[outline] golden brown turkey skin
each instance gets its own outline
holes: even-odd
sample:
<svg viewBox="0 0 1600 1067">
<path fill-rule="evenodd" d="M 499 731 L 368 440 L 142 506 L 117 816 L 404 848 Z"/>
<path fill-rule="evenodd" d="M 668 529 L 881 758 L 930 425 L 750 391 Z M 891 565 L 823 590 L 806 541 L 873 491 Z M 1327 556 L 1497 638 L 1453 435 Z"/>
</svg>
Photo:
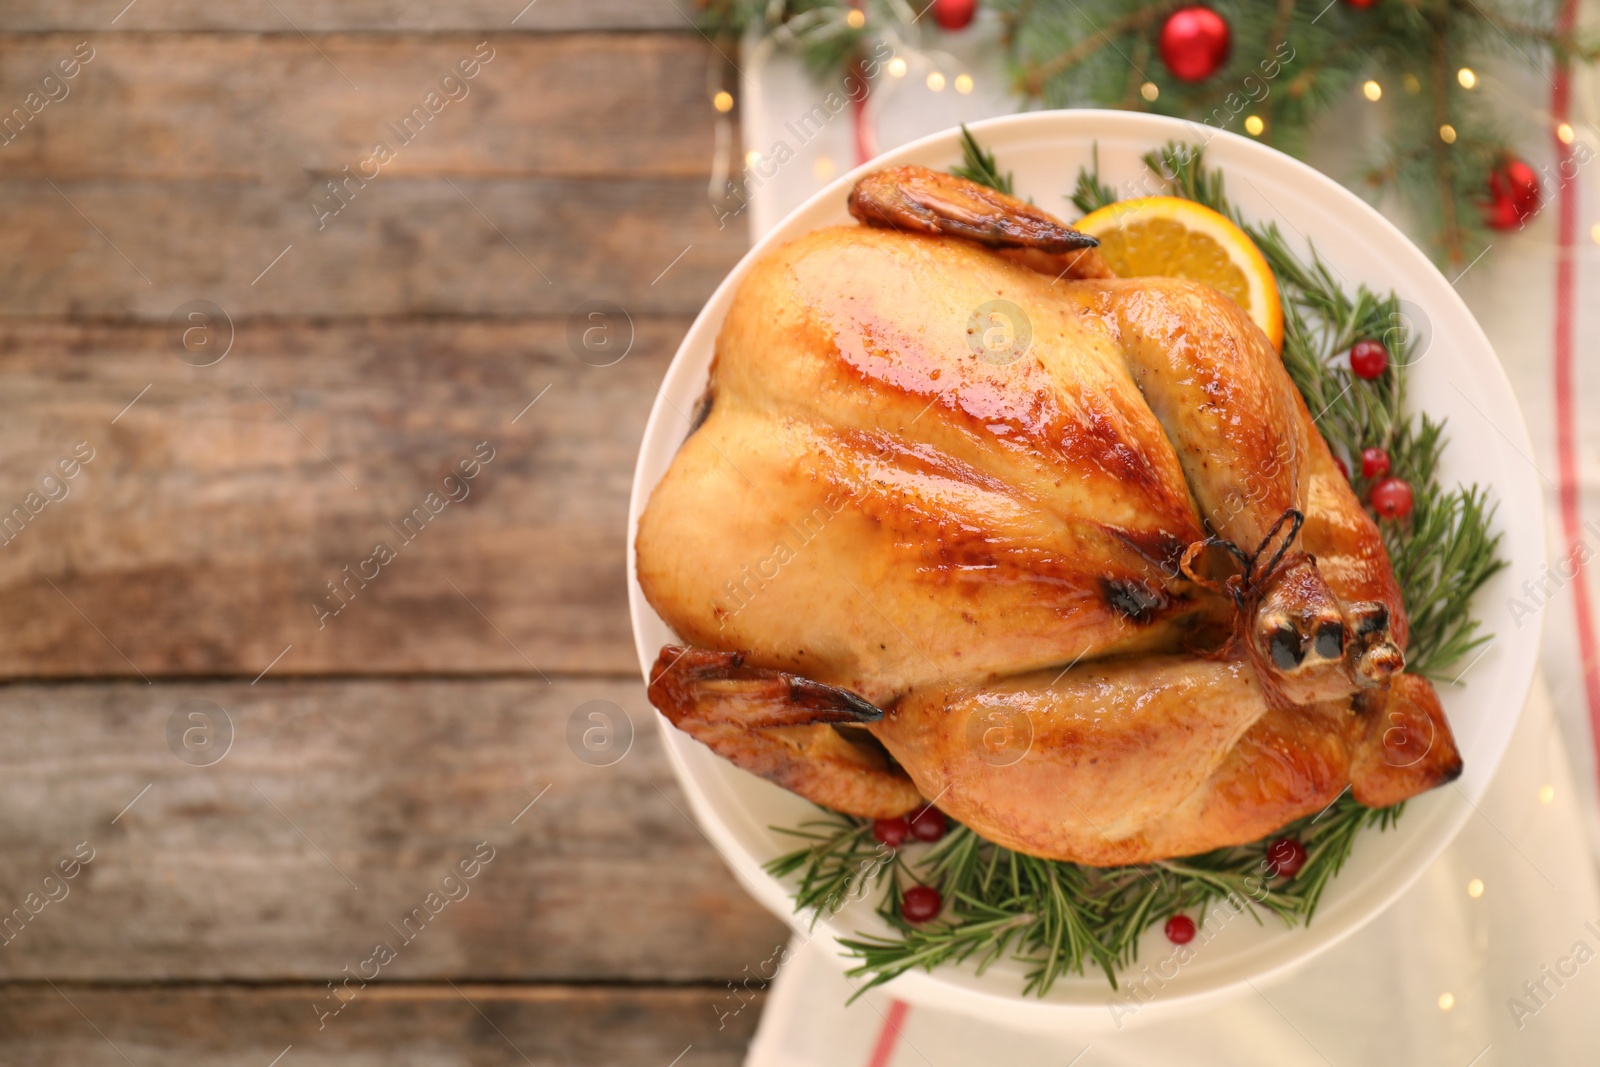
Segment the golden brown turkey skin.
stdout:
<svg viewBox="0 0 1600 1067">
<path fill-rule="evenodd" d="M 743 279 L 718 338 L 704 422 L 691 432 L 641 517 L 636 542 L 638 580 L 651 604 L 691 650 L 665 649 L 652 677 L 651 699 L 674 723 L 734 762 L 834 809 L 873 817 L 908 810 L 926 796 L 989 838 L 1033 854 L 1097 864 L 1136 862 L 1253 840 L 1354 786 L 1358 797 L 1400 799 L 1453 776 L 1460 763 L 1431 687 L 1399 671 L 1407 624 L 1379 533 L 1350 490 L 1270 344 L 1244 313 L 1216 291 L 1172 279 L 1064 280 L 1017 261 L 1071 242 L 1052 234 L 1043 212 L 989 227 L 972 212 L 1010 209 L 994 196 L 939 197 L 947 176 L 915 177 L 920 234 L 860 226 L 820 229 L 766 255 Z M 1030 747 L 1015 763 L 990 758 L 969 728 L 978 711 L 1029 724 Z M 1432 738 L 1426 757 L 1396 769 L 1381 746 L 1406 732 L 1370 728 L 1389 712 Z M 898 177 L 872 192 L 866 221 L 893 222 Z M 1003 245 L 1009 225 L 1027 240 L 997 250 L 948 233 L 978 232 Z M 852 699 L 888 711 L 878 722 L 856 716 Z M 940 210 L 960 212 L 958 231 L 939 230 Z M 869 730 L 893 759 L 860 741 Z M 1252 569 L 1227 577 L 1230 558 Z"/>
<path fill-rule="evenodd" d="M 756 266 L 742 287 L 719 337 L 710 416 L 685 444 L 642 517 L 637 543 L 640 582 L 657 611 L 692 645 L 748 650 L 753 660 L 852 689 L 875 701 L 945 677 L 979 678 L 1111 651 L 1173 644 L 1179 636 L 1172 622 L 1196 611 L 1196 599 L 1175 568 L 1184 546 L 1203 536 L 1177 455 L 1132 379 L 1105 319 L 1083 301 L 1065 301 L 1044 276 L 966 243 L 840 227 L 808 235 Z M 1032 327 L 1031 357 L 1000 366 L 978 357 L 967 342 L 972 310 L 996 297 L 1025 308 Z"/>
<path fill-rule="evenodd" d="M 746 663 L 740 654 L 667 646 L 651 673 L 650 700 L 677 726 L 744 768 L 835 810 L 878 819 L 907 813 L 931 800 L 990 841 L 1030 854 L 1102 866 L 1140 863 L 1253 841 L 1296 819 L 1322 810 L 1349 786 L 1359 803 L 1385 807 L 1457 777 L 1462 766 L 1436 695 L 1426 680 L 1404 674 L 1353 699 L 1272 708 L 1248 661 L 1159 655 L 1110 659 L 978 685 L 919 689 L 883 713 L 845 691 Z M 869 731 L 895 759 L 841 733 L 835 724 Z"/>
<path fill-rule="evenodd" d="M 891 708 L 873 730 L 926 796 L 939 796 L 938 807 L 990 840 L 1028 854 L 1105 866 L 1144 862 L 1258 840 L 1294 819 L 1322 810 L 1350 785 L 1358 802 L 1384 807 L 1458 776 L 1461 766 L 1436 696 L 1428 682 L 1409 674 L 1364 698 L 1271 709 L 1248 662 L 1152 656 L 1082 665 L 1059 675 L 1025 675 L 982 686 L 918 691 Z"/>
</svg>

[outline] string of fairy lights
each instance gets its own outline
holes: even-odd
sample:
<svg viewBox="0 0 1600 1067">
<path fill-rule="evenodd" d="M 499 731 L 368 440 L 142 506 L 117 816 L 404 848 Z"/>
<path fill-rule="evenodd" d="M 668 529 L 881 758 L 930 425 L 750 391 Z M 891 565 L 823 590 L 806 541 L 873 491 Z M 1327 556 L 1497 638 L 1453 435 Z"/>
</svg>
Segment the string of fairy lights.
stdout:
<svg viewBox="0 0 1600 1067">
<path fill-rule="evenodd" d="M 740 75 L 729 59 L 715 50 L 709 54 L 708 71 L 709 101 L 717 120 L 711 194 L 713 201 L 724 194 L 731 177 L 727 156 L 735 142 L 731 122 L 736 100 L 729 83 Z M 978 85 L 974 76 L 946 51 L 917 49 L 902 42 L 896 49 L 896 53 L 883 67 L 883 75 L 895 81 L 905 79 L 914 65 L 927 70 L 923 83 L 930 93 L 940 93 L 948 88 L 962 96 L 970 95 Z M 1464 91 L 1476 90 L 1483 84 L 1476 70 L 1463 65 L 1455 73 L 1455 81 Z M 1378 105 L 1386 95 L 1384 83 L 1371 77 L 1361 84 L 1361 94 L 1366 101 Z M 833 158 L 823 155 L 813 162 L 813 174 L 820 183 L 831 179 L 838 170 Z M 1563 146 L 1572 146 L 1577 139 L 1577 131 L 1569 121 L 1556 122 L 1553 134 Z M 1400 90 L 1410 96 L 1420 95 L 1424 88 L 1415 73 L 1404 73 L 1398 80 Z M 1243 131 L 1259 138 L 1266 128 L 1261 116 L 1247 113 L 1242 120 Z M 1445 145 L 1455 144 L 1458 134 L 1453 124 L 1441 123 L 1436 134 Z M 1160 87 L 1147 80 L 1138 89 L 1142 98 L 1150 103 L 1159 99 Z M 752 149 L 743 154 L 742 164 L 747 169 L 762 161 L 760 150 Z M 851 8 L 842 21 L 854 28 L 865 22 L 863 13 Z M 873 93 L 867 93 L 867 106 L 853 118 L 857 122 L 871 124 L 870 107 Z M 1600 222 L 1590 228 L 1591 241 L 1600 245 Z M 857 138 L 858 146 L 874 139 L 870 128 Z M 857 153 L 856 165 L 867 160 L 871 154 Z M 773 43 L 757 47 L 763 52 L 771 52 Z M 752 64 L 766 58 L 765 54 L 751 57 Z"/>
<path fill-rule="evenodd" d="M 851 166 L 862 164 L 877 154 L 874 111 L 890 86 L 904 81 L 913 70 L 923 72 L 922 85 L 931 93 L 950 91 L 961 97 L 971 96 L 979 83 L 967 65 L 946 50 L 923 48 L 898 30 L 901 25 L 914 32 L 919 15 L 907 5 L 900 22 L 888 21 L 882 31 L 889 58 L 878 67 L 882 75 L 866 79 L 871 88 L 851 103 L 856 104 L 850 117 L 855 151 Z M 728 199 L 731 191 L 746 183 L 735 179 L 733 114 L 736 104 L 735 89 L 741 77 L 740 67 L 719 47 L 708 52 L 707 94 L 715 117 L 713 163 L 708 192 L 714 207 Z M 758 71 L 773 52 L 815 48 L 828 41 L 862 29 L 868 18 L 860 8 L 834 6 L 816 8 L 784 23 L 777 31 L 746 42 L 741 62 L 744 68 Z M 833 158 L 824 154 L 813 161 L 812 170 L 818 182 L 830 181 L 840 168 Z M 739 161 L 746 172 L 763 162 L 761 150 L 751 147 Z"/>
<path fill-rule="evenodd" d="M 829 84 L 858 67 L 867 50 L 888 49 L 869 79 L 874 90 L 852 108 L 855 163 L 876 155 L 875 119 L 901 129 L 902 108 L 885 106 L 896 82 L 920 82 L 931 93 L 972 94 L 982 77 L 1003 82 L 985 86 L 982 100 L 1006 100 L 1002 108 L 1093 106 L 1172 114 L 1234 130 L 1298 155 L 1319 139 L 1311 124 L 1345 98 L 1383 106 L 1343 181 L 1369 198 L 1402 208 L 1418 237 L 1441 261 L 1464 265 L 1499 231 L 1521 230 L 1596 154 L 1596 130 L 1535 109 L 1526 89 L 1513 89 L 1517 72 L 1557 63 L 1580 69 L 1600 59 L 1600 44 L 1544 12 L 1501 11 L 1506 0 L 1439 0 L 1423 10 L 1409 0 L 1332 0 L 1314 13 L 1291 4 L 1253 6 L 1229 0 L 702 0 L 699 27 L 718 45 L 721 80 L 710 92 L 719 117 L 735 110 L 730 54 L 741 40 L 748 63 L 758 64 L 775 48 L 794 56 L 815 81 Z M 1557 157 L 1554 163 L 1525 158 L 1530 135 L 1542 128 Z M 973 56 L 966 64 L 929 47 L 959 41 Z M 1486 80 L 1477 63 L 1491 54 L 1504 60 Z M 724 122 L 718 150 L 733 152 L 731 126 Z M 715 166 L 723 182 L 738 163 L 730 156 Z M 1600 223 L 1589 234 L 1600 244 Z"/>
</svg>

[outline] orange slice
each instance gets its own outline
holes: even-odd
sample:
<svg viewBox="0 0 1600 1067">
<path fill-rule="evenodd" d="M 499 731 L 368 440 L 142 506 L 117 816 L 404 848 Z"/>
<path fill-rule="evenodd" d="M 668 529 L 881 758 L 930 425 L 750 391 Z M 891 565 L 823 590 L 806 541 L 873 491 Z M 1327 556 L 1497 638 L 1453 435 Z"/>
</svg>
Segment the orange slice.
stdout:
<svg viewBox="0 0 1600 1067">
<path fill-rule="evenodd" d="M 1119 201 L 1091 213 L 1074 224 L 1074 228 L 1099 239 L 1101 256 L 1119 277 L 1161 276 L 1182 278 L 1208 285 L 1233 299 L 1259 325 L 1275 348 L 1281 350 L 1283 335 L 1282 311 L 1275 278 L 1262 254 L 1244 231 L 1220 213 L 1190 200 L 1174 197 L 1152 197 Z"/>
</svg>

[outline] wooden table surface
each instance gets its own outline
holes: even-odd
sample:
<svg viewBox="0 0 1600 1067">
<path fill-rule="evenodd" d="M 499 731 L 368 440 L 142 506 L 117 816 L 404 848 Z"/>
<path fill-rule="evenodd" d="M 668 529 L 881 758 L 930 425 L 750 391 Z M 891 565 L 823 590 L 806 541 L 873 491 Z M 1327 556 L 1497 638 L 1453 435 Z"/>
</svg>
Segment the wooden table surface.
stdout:
<svg viewBox="0 0 1600 1067">
<path fill-rule="evenodd" d="M 626 501 L 635 453 L 657 384 L 692 316 L 747 244 L 742 227 L 719 228 L 706 200 L 716 117 L 707 100 L 708 44 L 668 0 L 429 0 L 82 0 L 9 0 L 0 19 L 0 312 L 0 1063 L 12 1065 L 738 1064 L 761 1006 L 746 984 L 786 934 L 739 889 L 685 812 L 639 683 L 625 605 Z M 634 343 L 620 362 L 578 358 L 571 314 L 594 299 L 620 304 Z M 615 764 L 574 754 L 594 700 L 622 709 L 637 737 Z M 391 124 L 427 107 L 404 142 Z M 392 149 L 372 177 L 376 141 Z"/>
</svg>

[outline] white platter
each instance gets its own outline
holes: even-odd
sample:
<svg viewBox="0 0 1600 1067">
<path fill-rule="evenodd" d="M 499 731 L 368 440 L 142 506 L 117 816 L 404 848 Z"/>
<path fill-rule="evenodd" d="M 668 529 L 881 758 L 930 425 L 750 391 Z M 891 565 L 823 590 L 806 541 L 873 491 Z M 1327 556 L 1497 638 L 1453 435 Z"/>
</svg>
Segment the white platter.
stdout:
<svg viewBox="0 0 1600 1067">
<path fill-rule="evenodd" d="M 1448 281 L 1406 237 L 1360 198 L 1298 161 L 1244 137 L 1164 117 L 1109 111 L 1034 112 L 973 124 L 972 132 L 1014 176 L 1017 193 L 1070 221 L 1075 213 L 1066 196 L 1097 145 L 1101 179 L 1129 196 L 1151 191 L 1140 156 L 1172 140 L 1207 142 L 1206 163 L 1225 172 L 1229 195 L 1248 220 L 1276 223 L 1302 253 L 1308 240 L 1348 286 L 1398 292 L 1421 339 L 1408 386 L 1409 407 L 1448 420 L 1442 479 L 1490 486 L 1508 566 L 1478 594 L 1474 612 L 1496 636 L 1457 684 L 1439 687 L 1466 766 L 1458 782 L 1411 801 L 1396 830 L 1364 833 L 1348 866 L 1329 886 L 1311 925 L 1291 930 L 1269 915 L 1261 926 L 1244 916 L 1227 923 L 1190 961 L 1154 985 L 1160 1012 L 1199 1004 L 1282 973 L 1338 942 L 1385 909 L 1453 839 L 1488 785 L 1530 690 L 1540 635 L 1537 624 L 1519 626 L 1503 607 L 1522 580 L 1536 576 L 1546 555 L 1542 503 L 1531 462 L 1532 444 L 1508 381 L 1482 331 Z M 670 367 L 646 428 L 634 480 L 629 517 L 630 608 L 641 667 L 647 674 L 660 648 L 674 638 L 646 601 L 637 583 L 632 543 L 639 515 L 689 429 L 687 419 L 705 385 L 715 337 L 738 283 L 752 262 L 772 248 L 820 226 L 849 222 L 845 197 L 857 177 L 868 169 L 910 163 L 944 169 L 961 159 L 957 130 L 913 142 L 835 180 L 773 229 L 733 270 L 696 319 Z M 867 901 L 856 902 L 811 929 L 808 917 L 794 915 L 789 887 L 763 872 L 761 864 L 795 846 L 770 826 L 794 826 L 816 813 L 808 803 L 721 760 L 658 716 L 669 757 L 702 827 L 751 894 L 797 929 L 822 938 L 888 931 Z M 978 976 L 967 966 L 906 974 L 888 987 L 900 998 L 1025 1026 L 1109 1025 L 1118 997 L 1097 970 L 1060 981 L 1044 999 L 1022 996 L 1023 966 L 1007 961 Z M 1158 929 L 1146 933 L 1135 972 L 1158 965 L 1172 950 Z"/>
</svg>

